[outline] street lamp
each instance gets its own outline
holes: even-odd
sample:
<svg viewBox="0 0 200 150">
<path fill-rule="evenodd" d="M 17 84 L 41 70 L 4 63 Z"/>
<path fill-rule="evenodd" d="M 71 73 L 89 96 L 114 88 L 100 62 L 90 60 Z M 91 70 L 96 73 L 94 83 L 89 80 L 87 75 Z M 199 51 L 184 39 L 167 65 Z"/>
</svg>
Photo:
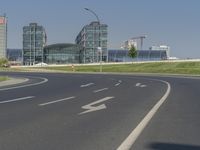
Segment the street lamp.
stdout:
<svg viewBox="0 0 200 150">
<path fill-rule="evenodd" d="M 100 72 L 102 72 L 102 51 L 101 44 L 100 35 L 101 37 L 100 32 L 100 21 L 98 15 L 92 10 L 88 8 L 83 8 L 86 10 L 92 13 L 96 18 L 99 24 L 99 43 L 97 49 L 99 53 L 100 51 Z"/>
</svg>

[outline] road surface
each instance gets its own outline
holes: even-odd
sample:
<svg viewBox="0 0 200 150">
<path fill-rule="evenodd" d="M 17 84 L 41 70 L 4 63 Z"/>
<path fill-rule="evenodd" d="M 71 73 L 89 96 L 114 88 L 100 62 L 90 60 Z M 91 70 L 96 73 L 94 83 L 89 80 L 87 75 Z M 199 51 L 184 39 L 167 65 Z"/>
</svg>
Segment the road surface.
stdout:
<svg viewBox="0 0 200 150">
<path fill-rule="evenodd" d="M 183 149 L 195 150 L 200 149 L 200 82 L 199 78 L 168 77 L 150 76 L 117 75 L 101 74 L 97 75 L 87 74 L 25 73 L 4 73 L 0 75 L 8 75 L 12 77 L 28 78 L 26 82 L 19 84 L 0 87 L 0 149 L 5 150 L 88 150 L 152 150 L 185 150 Z"/>
</svg>

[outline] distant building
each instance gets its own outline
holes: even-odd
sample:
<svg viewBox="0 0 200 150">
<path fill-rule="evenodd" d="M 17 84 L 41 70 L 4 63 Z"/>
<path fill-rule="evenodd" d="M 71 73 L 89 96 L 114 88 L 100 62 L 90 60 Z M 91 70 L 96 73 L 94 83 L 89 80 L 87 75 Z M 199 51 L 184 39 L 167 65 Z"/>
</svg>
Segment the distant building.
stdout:
<svg viewBox="0 0 200 150">
<path fill-rule="evenodd" d="M 22 49 L 7 49 L 7 57 L 9 61 L 23 62 L 22 61 Z"/>
<path fill-rule="evenodd" d="M 7 20 L 6 16 L 0 16 L 0 58 L 6 58 L 7 41 Z"/>
<path fill-rule="evenodd" d="M 153 61 L 166 60 L 168 58 L 167 55 L 167 51 L 165 50 L 138 50 L 137 53 L 137 57 L 133 59 L 132 58 L 128 56 L 129 50 L 108 50 L 108 54 L 109 62 L 130 62 L 134 60 L 137 61 Z"/>
<path fill-rule="evenodd" d="M 134 39 L 130 39 L 130 40 L 125 41 L 123 47 L 125 49 L 129 49 L 133 46 L 137 49 L 138 49 L 137 45 L 138 45 L 136 41 Z"/>
<path fill-rule="evenodd" d="M 107 30 L 108 26 L 105 24 L 101 24 L 98 22 L 92 22 L 88 25 L 84 26 L 76 38 L 75 42 L 79 45 L 81 49 L 80 54 L 80 59 L 81 63 L 91 63 L 98 62 L 101 60 L 100 56 L 102 56 L 102 60 L 105 61 L 107 61 L 107 54 L 108 56 L 107 47 L 107 38 L 108 34 Z M 102 54 L 99 50 L 98 52 L 98 47 L 101 47 L 102 51 Z"/>
<path fill-rule="evenodd" d="M 23 64 L 26 65 L 33 65 L 38 63 L 43 62 L 43 49 L 46 44 L 47 39 L 45 30 L 43 26 L 38 26 L 37 23 L 30 23 L 29 26 L 24 26 L 23 29 Z"/>
<path fill-rule="evenodd" d="M 76 63 L 80 63 L 80 56 L 79 58 L 80 49 L 78 45 L 74 44 L 64 43 L 60 43 L 62 44 L 57 44 L 49 45 L 44 47 L 44 62 L 48 64 L 63 64 Z"/>
<path fill-rule="evenodd" d="M 157 50 L 162 51 L 166 51 L 167 55 L 167 58 L 171 57 L 170 56 L 170 47 L 165 45 L 161 45 L 159 46 L 153 46 L 148 49 L 153 50 Z"/>
</svg>

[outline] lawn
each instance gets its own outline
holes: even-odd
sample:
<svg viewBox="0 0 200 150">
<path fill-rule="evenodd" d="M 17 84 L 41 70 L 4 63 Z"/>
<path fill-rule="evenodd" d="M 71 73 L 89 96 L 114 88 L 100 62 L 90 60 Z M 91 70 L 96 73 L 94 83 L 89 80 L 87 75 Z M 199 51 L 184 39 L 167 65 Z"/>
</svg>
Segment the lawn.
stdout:
<svg viewBox="0 0 200 150">
<path fill-rule="evenodd" d="M 130 73 L 158 73 L 177 74 L 187 74 L 200 75 L 200 62 L 157 62 L 153 63 L 137 63 L 129 64 L 109 65 L 103 65 L 102 70 L 104 72 L 111 72 Z M 75 66 L 75 72 L 99 72 L 100 70 L 100 66 L 98 65 L 96 66 Z M 60 67 L 51 67 L 33 68 L 36 69 L 40 69 L 51 70 L 68 72 L 72 72 L 72 70 L 71 66 L 64 66 Z"/>
</svg>

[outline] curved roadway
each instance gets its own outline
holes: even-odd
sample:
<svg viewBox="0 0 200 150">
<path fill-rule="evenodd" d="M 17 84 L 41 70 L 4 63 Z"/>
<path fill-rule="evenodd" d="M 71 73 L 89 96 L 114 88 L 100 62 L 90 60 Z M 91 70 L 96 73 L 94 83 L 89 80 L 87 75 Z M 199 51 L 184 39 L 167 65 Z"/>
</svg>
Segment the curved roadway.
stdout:
<svg viewBox="0 0 200 150">
<path fill-rule="evenodd" d="M 14 77 L 30 78 L 27 82 L 15 85 L 0 87 L 0 149 L 5 150 L 42 150 L 46 149 L 51 150 L 112 150 L 116 149 L 121 150 L 126 150 L 130 149 L 139 150 L 169 150 L 173 149 L 177 150 L 192 149 L 196 150 L 200 148 L 200 82 L 199 78 L 167 77 L 149 76 L 117 75 L 101 74 L 97 75 L 87 74 L 66 74 L 26 73 L 1 73 L 1 75 L 8 75 Z"/>
</svg>

